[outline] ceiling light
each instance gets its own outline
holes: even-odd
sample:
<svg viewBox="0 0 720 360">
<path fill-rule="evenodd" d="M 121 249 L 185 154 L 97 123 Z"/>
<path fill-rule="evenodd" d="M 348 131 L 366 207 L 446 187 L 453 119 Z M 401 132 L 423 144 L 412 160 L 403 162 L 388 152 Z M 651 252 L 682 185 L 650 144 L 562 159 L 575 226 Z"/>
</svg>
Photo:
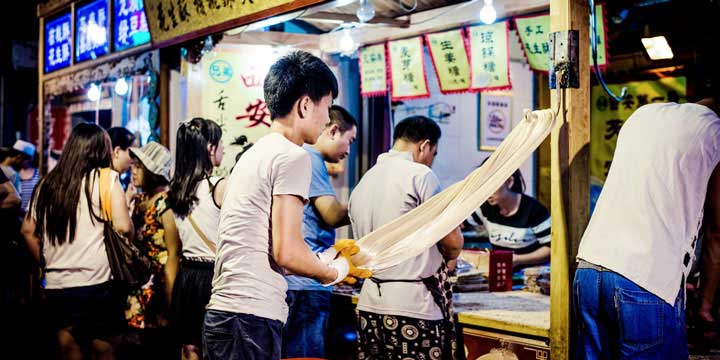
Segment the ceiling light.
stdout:
<svg viewBox="0 0 720 360">
<path fill-rule="evenodd" d="M 493 6 L 493 0 L 484 0 L 484 5 L 480 12 L 480 19 L 483 23 L 487 24 L 491 24 L 495 22 L 497 15 L 496 11 Z"/>
<path fill-rule="evenodd" d="M 375 9 L 370 0 L 360 0 L 359 2 L 360 4 L 358 9 L 356 15 L 360 22 L 365 23 L 369 21 L 374 18 L 375 14 Z"/>
<path fill-rule="evenodd" d="M 340 46 L 340 51 L 344 54 L 351 54 L 358 48 L 350 33 L 350 29 L 346 27 L 342 31 L 342 35 L 340 39 L 339 48 Z"/>
<path fill-rule="evenodd" d="M 98 101 L 100 98 L 101 92 L 100 94 L 100 89 L 97 84 L 94 83 L 93 82 L 87 92 L 87 96 L 90 101 Z"/>
<path fill-rule="evenodd" d="M 656 36 L 658 37 L 646 38 L 641 38 L 642 42 L 650 59 L 654 60 L 667 59 L 672 59 L 674 55 L 665 37 L 663 36 Z"/>
<path fill-rule="evenodd" d="M 123 96 L 127 94 L 129 89 L 129 86 L 125 78 L 121 78 L 116 81 L 114 89 L 115 89 L 115 93 L 120 96 Z"/>
</svg>

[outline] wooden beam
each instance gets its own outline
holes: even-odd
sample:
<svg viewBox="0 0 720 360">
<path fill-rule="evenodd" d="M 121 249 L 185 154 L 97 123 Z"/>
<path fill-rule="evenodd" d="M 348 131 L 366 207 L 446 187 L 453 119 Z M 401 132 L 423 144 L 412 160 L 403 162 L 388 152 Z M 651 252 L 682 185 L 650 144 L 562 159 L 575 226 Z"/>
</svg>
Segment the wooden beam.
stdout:
<svg viewBox="0 0 720 360">
<path fill-rule="evenodd" d="M 578 89 L 566 89 L 560 113 L 562 120 L 557 128 L 553 130 L 551 141 L 551 215 L 553 219 L 551 257 L 551 358 L 555 360 L 572 358 L 571 349 L 572 330 L 571 323 L 571 285 L 575 267 L 575 260 L 579 243 L 589 219 L 589 182 L 590 100 L 590 77 L 589 66 L 579 66 L 579 75 L 580 85 Z M 550 9 L 550 31 L 579 30 L 579 64 L 589 64 L 589 7 L 588 0 L 551 0 Z M 557 107 L 559 91 L 551 91 L 551 104 Z"/>
<path fill-rule="evenodd" d="M 342 23 L 346 23 L 359 22 L 358 18 L 354 15 L 350 14 L 327 12 L 319 12 L 317 13 L 301 17 L 300 20 L 313 21 L 326 22 L 328 21 Z M 376 17 L 367 22 L 371 24 L 381 24 L 401 28 L 407 28 L 410 26 L 410 22 L 409 18 L 403 19 L 399 19 L 380 17 Z"/>
<path fill-rule="evenodd" d="M 309 34 L 299 34 L 271 31 L 266 32 L 256 31 L 244 31 L 246 32 L 237 33 L 233 35 L 225 34 L 222 41 L 223 44 L 243 44 L 266 45 L 284 45 L 307 49 L 319 49 L 320 36 Z"/>
<path fill-rule="evenodd" d="M 410 23 L 409 28 L 391 28 L 387 26 L 368 24 L 351 30 L 351 35 L 356 42 L 363 45 L 404 38 L 480 23 L 479 14 L 480 10 L 484 4 L 482 1 L 460 3 L 412 14 L 408 16 Z M 507 0 L 502 2 L 502 7 L 496 5 L 497 15 L 499 20 L 517 15 L 531 13 L 548 9 L 549 0 Z M 320 48 L 325 51 L 339 51 L 338 46 L 342 32 L 334 32 L 321 35 Z"/>
</svg>

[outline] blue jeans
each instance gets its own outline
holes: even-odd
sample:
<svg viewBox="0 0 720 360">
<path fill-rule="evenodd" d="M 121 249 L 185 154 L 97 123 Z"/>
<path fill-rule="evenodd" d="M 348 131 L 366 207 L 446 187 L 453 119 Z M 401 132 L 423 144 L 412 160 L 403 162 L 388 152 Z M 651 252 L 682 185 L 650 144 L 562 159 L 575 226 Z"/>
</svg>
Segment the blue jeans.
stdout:
<svg viewBox="0 0 720 360">
<path fill-rule="evenodd" d="M 289 315 L 283 333 L 282 359 L 294 358 L 326 358 L 325 345 L 330 309 L 331 291 L 302 291 L 288 290 L 286 301 L 289 307 Z"/>
<path fill-rule="evenodd" d="M 577 359 L 688 359 L 688 353 L 684 309 L 684 291 L 680 290 L 673 307 L 655 295 L 641 288 L 631 281 L 612 271 L 584 268 L 579 268 L 575 274 L 573 300 L 577 324 L 576 343 Z"/>
<path fill-rule="evenodd" d="M 250 360 L 280 360 L 280 354 L 282 322 L 247 314 L 234 313 L 215 310 L 207 310 L 205 317 L 203 331 L 203 359 L 233 360 L 237 359 Z"/>
</svg>

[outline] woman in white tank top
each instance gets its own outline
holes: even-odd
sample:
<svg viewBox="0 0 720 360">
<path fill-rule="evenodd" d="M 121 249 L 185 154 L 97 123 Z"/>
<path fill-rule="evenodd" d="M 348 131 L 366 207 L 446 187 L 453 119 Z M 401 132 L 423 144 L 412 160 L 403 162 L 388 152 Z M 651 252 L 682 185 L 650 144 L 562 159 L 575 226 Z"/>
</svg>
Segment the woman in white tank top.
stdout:
<svg viewBox="0 0 720 360">
<path fill-rule="evenodd" d="M 210 297 L 221 203 L 224 192 L 225 180 L 211 176 L 213 169 L 221 163 L 223 155 L 222 130 L 214 121 L 199 118 L 195 118 L 179 126 L 177 134 L 176 167 L 168 198 L 169 206 L 173 209 L 182 245 L 182 258 L 180 270 L 173 291 L 173 320 L 182 348 L 182 359 L 201 359 L 202 327 L 206 307 Z"/>
<path fill-rule="evenodd" d="M 45 274 L 45 292 L 63 358 L 80 358 L 83 352 L 92 351 L 95 357 L 110 358 L 114 355 L 114 345 L 119 344 L 119 336 L 124 328 L 123 301 L 111 284 L 111 271 L 104 244 L 104 223 L 102 219 L 99 188 L 99 170 L 110 166 L 110 140 L 106 132 L 97 125 L 84 123 L 75 126 L 56 167 L 38 184 L 23 224 L 22 232 L 33 256 L 40 262 Z M 112 210 L 112 223 L 116 231 L 132 238 L 133 227 L 116 172 L 111 171 L 110 194 Z"/>
</svg>

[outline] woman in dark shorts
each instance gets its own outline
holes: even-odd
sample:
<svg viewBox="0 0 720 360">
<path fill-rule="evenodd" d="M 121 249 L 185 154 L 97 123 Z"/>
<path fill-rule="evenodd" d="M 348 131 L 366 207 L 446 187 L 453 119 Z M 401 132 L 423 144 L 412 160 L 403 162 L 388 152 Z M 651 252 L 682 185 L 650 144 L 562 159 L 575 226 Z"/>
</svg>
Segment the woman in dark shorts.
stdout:
<svg viewBox="0 0 720 360">
<path fill-rule="evenodd" d="M 121 333 L 124 328 L 123 301 L 112 285 L 110 268 L 104 244 L 104 224 L 101 215 L 99 180 L 99 170 L 110 166 L 110 141 L 106 132 L 95 124 L 79 124 L 74 128 L 57 165 L 37 186 L 29 211 L 24 219 L 22 231 L 29 248 L 44 270 L 45 278 L 45 295 L 52 314 L 62 358 L 75 358 L 92 353 L 95 358 L 112 358 Z M 112 223 L 117 231 L 128 236 L 132 236 L 133 228 L 117 173 L 111 170 L 109 189 L 112 209 Z"/>
<path fill-rule="evenodd" d="M 200 359 L 202 355 L 202 326 L 205 314 L 205 308 L 210 298 L 216 245 L 218 237 L 217 230 L 219 222 L 220 210 L 226 180 L 211 176 L 214 168 L 220 165 L 223 155 L 222 130 L 216 123 L 210 120 L 196 118 L 181 125 L 177 133 L 176 167 L 168 198 L 168 204 L 173 209 L 182 247 L 182 260 L 178 276 L 173 288 L 173 314 L 172 318 L 182 349 L 182 359 Z"/>
</svg>

